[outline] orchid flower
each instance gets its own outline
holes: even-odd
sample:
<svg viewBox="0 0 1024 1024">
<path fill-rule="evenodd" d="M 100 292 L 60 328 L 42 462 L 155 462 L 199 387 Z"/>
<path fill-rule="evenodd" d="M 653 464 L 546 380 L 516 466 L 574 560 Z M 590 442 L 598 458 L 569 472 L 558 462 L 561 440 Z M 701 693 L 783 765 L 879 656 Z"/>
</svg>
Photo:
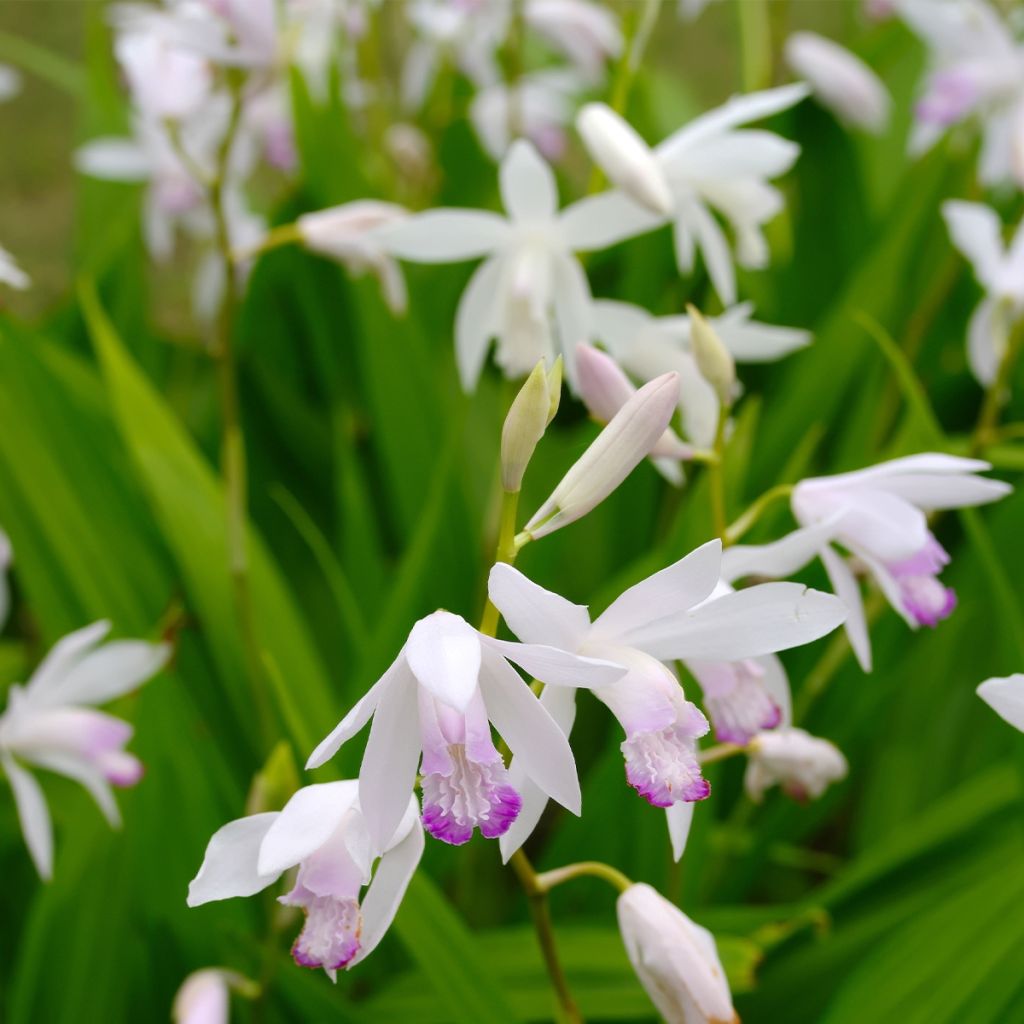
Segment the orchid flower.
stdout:
<svg viewBox="0 0 1024 1024">
<path fill-rule="evenodd" d="M 643 382 L 672 369 L 679 375 L 679 407 L 685 436 L 697 447 L 708 448 L 713 444 L 720 412 L 720 404 L 714 388 L 701 374 L 692 353 L 690 317 L 683 315 L 656 317 L 640 307 L 618 301 L 598 300 L 593 303 L 594 333 L 625 371 Z M 764 324 L 751 319 L 753 308 L 750 303 L 741 303 L 707 320 L 737 362 L 761 362 L 777 359 L 810 343 L 811 334 L 801 329 Z"/>
<path fill-rule="evenodd" d="M 457 846 L 469 840 L 476 827 L 489 839 L 504 834 L 520 812 L 521 798 L 491 737 L 490 722 L 518 760 L 526 779 L 571 811 L 579 814 L 581 799 L 574 759 L 565 735 L 506 658 L 545 682 L 556 686 L 607 685 L 621 677 L 626 669 L 610 661 L 573 654 L 549 646 L 507 643 L 482 635 L 454 613 L 438 611 L 417 622 L 394 663 L 311 754 L 306 768 L 320 767 L 373 718 L 359 776 L 360 801 L 372 841 L 379 846 L 392 834 L 411 794 L 422 755 L 423 825 L 434 837 Z"/>
<path fill-rule="evenodd" d="M 586 81 L 599 83 L 607 62 L 622 55 L 623 37 L 616 15 L 601 5 L 587 0 L 527 0 L 522 14 L 528 27 L 565 55 L 579 71 Z"/>
<path fill-rule="evenodd" d="M 972 117 L 980 122 L 983 138 L 978 170 L 982 184 L 993 185 L 1008 182 L 1024 183 L 1024 50 L 991 4 L 977 0 L 897 0 L 897 12 L 929 48 L 930 68 L 915 113 L 916 124 L 910 139 L 911 153 L 920 154 L 931 148 L 949 127 Z"/>
<path fill-rule="evenodd" d="M 846 124 L 877 134 L 884 130 L 889 120 L 891 98 L 884 84 L 867 64 L 840 44 L 811 32 L 796 32 L 787 39 L 785 47 L 786 61 L 796 74 L 807 81 L 819 102 L 832 111 Z"/>
<path fill-rule="evenodd" d="M 802 729 L 789 727 L 759 734 L 750 742 L 747 768 L 744 780 L 745 788 L 752 799 L 759 803 L 766 789 L 778 783 L 786 794 L 800 801 L 819 798 L 830 784 L 845 777 L 848 770 L 846 759 L 831 742 L 811 735 Z"/>
<path fill-rule="evenodd" d="M 943 203 L 942 211 L 954 245 L 968 259 L 986 295 L 972 314 L 968 328 L 967 343 L 968 362 L 979 383 L 987 387 L 993 384 L 1007 348 L 1010 332 L 1024 317 L 1024 221 L 1016 230 L 1009 246 L 1003 245 L 1002 224 L 996 212 L 984 204 L 954 200 Z"/>
<path fill-rule="evenodd" d="M 790 169 L 800 150 L 796 144 L 764 130 L 739 129 L 741 125 L 782 112 L 806 96 L 808 87 L 801 84 L 736 97 L 691 122 L 650 150 L 644 179 L 623 173 L 638 166 L 636 144 L 643 145 L 632 128 L 608 108 L 605 123 L 622 122 L 616 138 L 633 137 L 632 160 L 608 159 L 608 153 L 616 148 L 614 138 L 601 147 L 588 142 L 591 155 L 619 188 L 584 201 L 589 215 L 620 230 L 602 243 L 608 245 L 659 226 L 667 219 L 644 203 L 651 191 L 670 194 L 673 206 L 667 217 L 673 222 L 676 260 L 681 273 L 686 274 L 693 270 L 696 248 L 700 248 L 713 286 L 725 306 L 736 302 L 736 282 L 730 243 L 709 209 L 714 207 L 731 225 L 736 236 L 737 260 L 743 267 L 760 268 L 768 263 L 768 251 L 761 227 L 782 209 L 783 196 L 766 182 Z M 641 191 L 634 186 L 638 180 L 646 180 L 649 186 Z"/>
<path fill-rule="evenodd" d="M 831 525 L 834 537 L 876 581 L 891 605 L 913 630 L 922 625 L 934 626 L 952 613 L 956 595 L 937 578 L 951 559 L 929 529 L 926 512 L 975 506 L 1002 499 L 1012 489 L 1008 484 L 976 475 L 991 468 L 987 462 L 934 453 L 895 459 L 860 471 L 801 481 L 792 492 L 791 505 L 795 517 L 802 527 Z M 829 542 L 818 551 L 837 595 L 846 603 L 850 613 L 846 621 L 846 630 L 861 667 L 868 672 L 871 666 L 870 642 L 860 590 L 853 570 Z"/>
<path fill-rule="evenodd" d="M 529 142 L 517 140 L 500 166 L 499 182 L 507 217 L 484 211 L 441 209 L 427 211 L 378 230 L 376 237 L 388 252 L 414 262 L 441 263 L 487 256 L 485 262 L 475 271 L 460 300 L 455 323 L 456 360 L 464 389 L 474 389 L 493 336 L 498 338 L 497 361 L 508 377 L 524 376 L 542 359 L 552 361 L 559 352 L 565 356 L 569 374 L 575 345 L 591 336 L 590 291 L 584 271 L 573 255 L 578 250 L 600 248 L 615 225 L 591 212 L 586 199 L 559 212 L 555 179 L 551 170 Z"/>
<path fill-rule="evenodd" d="M 629 672 L 609 685 L 592 678 L 587 684 L 618 719 L 627 736 L 622 745 L 628 783 L 653 805 L 668 808 L 670 835 L 689 827 L 689 814 L 682 805 L 705 798 L 710 790 L 697 759 L 696 740 L 707 733 L 710 725 L 696 706 L 686 700 L 678 679 L 663 662 L 683 659 L 710 662 L 737 662 L 807 643 L 831 631 L 842 622 L 846 612 L 838 599 L 791 583 L 768 583 L 718 597 L 711 596 L 720 581 L 721 543 L 716 539 L 624 592 L 592 623 L 587 609 L 540 587 L 511 566 L 499 563 L 490 571 L 489 596 L 515 635 L 528 644 L 543 644 L 585 657 L 626 665 Z M 523 787 L 524 807 L 519 820 L 502 840 L 502 854 L 506 859 L 524 842 L 538 821 L 546 800 L 535 787 Z M 571 693 L 545 690 L 541 700 L 568 733 L 574 713 Z M 510 769 L 515 784 L 522 778 L 515 760 Z"/>
<path fill-rule="evenodd" d="M 618 898 L 617 909 L 620 930 L 629 959 L 641 983 L 666 1024 L 738 1024 L 727 981 L 714 938 L 710 932 L 696 923 L 649 885 L 640 883 L 629 886 Z"/>
<path fill-rule="evenodd" d="M 1024 674 L 1015 674 L 1008 677 L 988 679 L 977 687 L 977 694 L 1004 720 L 1019 730 L 1024 731 Z"/>
<path fill-rule="evenodd" d="M 53 841 L 51 820 L 42 789 L 24 764 L 58 773 L 80 783 L 89 792 L 112 827 L 118 827 L 121 819 L 110 786 L 129 787 L 139 782 L 144 768 L 137 758 L 123 749 L 134 731 L 126 721 L 91 708 L 131 692 L 164 667 L 171 651 L 167 645 L 133 640 L 113 641 L 99 647 L 111 624 L 100 621 L 63 637 L 51 650 L 25 686 L 15 685 L 9 690 L 7 708 L 0 717 L 0 762 L 13 790 L 23 834 L 39 874 L 47 881 L 52 875 Z"/>
<path fill-rule="evenodd" d="M 261 813 L 229 822 L 212 836 L 198 874 L 190 883 L 187 902 L 189 906 L 260 892 L 292 868 L 299 868 L 293 886 L 278 902 L 302 908 L 306 921 L 292 948 L 293 959 L 301 966 L 324 969 L 334 981 L 338 969 L 355 967 L 377 947 L 390 925 L 423 852 L 424 842 L 415 799 L 407 799 L 394 829 L 378 844 L 360 802 L 358 782 L 348 780 L 307 786 L 296 792 L 280 812 Z"/>
<path fill-rule="evenodd" d="M 178 989 L 173 1002 L 171 1017 L 174 1024 L 230 1024 L 230 973 L 219 968 L 204 968 L 189 975 Z"/>
</svg>

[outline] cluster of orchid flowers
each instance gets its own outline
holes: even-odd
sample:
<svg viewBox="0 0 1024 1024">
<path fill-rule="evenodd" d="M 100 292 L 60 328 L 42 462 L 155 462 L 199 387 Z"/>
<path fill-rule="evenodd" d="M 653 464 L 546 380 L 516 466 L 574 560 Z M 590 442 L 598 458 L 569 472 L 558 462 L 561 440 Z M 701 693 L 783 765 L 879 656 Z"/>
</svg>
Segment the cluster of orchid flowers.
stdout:
<svg viewBox="0 0 1024 1024">
<path fill-rule="evenodd" d="M 609 61 L 631 59 L 616 16 L 589 0 L 416 1 L 402 6 L 410 38 L 398 89 L 405 122 L 389 133 L 396 159 L 430 159 L 413 124 L 447 65 L 473 83 L 470 119 L 497 166 L 503 213 L 463 209 L 410 210 L 370 198 L 305 215 L 271 231 L 252 207 L 248 184 L 261 159 L 286 172 L 296 164 L 288 91 L 289 69 L 298 64 L 315 95 L 335 86 L 337 64 L 345 104 L 359 112 L 382 85 L 363 77 L 357 49 L 379 11 L 367 0 L 169 0 L 114 7 L 115 51 L 133 102 L 132 138 L 92 140 L 77 153 L 77 166 L 91 176 L 147 182 L 143 231 L 154 259 L 168 258 L 180 233 L 207 247 L 196 278 L 196 309 L 208 315 L 218 307 L 230 271 L 241 278 L 258 251 L 294 241 L 380 279 L 385 300 L 396 314 L 408 305 L 401 264 L 480 260 L 454 312 L 455 364 L 464 390 L 474 390 L 491 351 L 505 376 L 526 379 L 504 422 L 501 469 L 506 511 L 480 626 L 444 609 L 416 622 L 391 665 L 309 756 L 307 769 L 318 769 L 369 725 L 358 779 L 312 783 L 296 791 L 282 808 L 233 820 L 214 834 L 188 894 L 189 906 L 256 893 L 288 878 L 281 902 L 305 912 L 292 952 L 296 962 L 334 975 L 367 957 L 385 936 L 430 837 L 451 845 L 497 838 L 505 862 L 519 856 L 550 800 L 580 815 L 581 792 L 571 740 L 578 691 L 588 691 L 619 721 L 626 784 L 665 815 L 674 858 L 683 856 L 695 805 L 710 796 L 700 741 L 707 735 L 747 756 L 746 790 L 757 801 L 774 785 L 800 800 L 816 798 L 848 771 L 839 749 L 797 727 L 781 652 L 817 640 L 843 625 L 861 668 L 873 666 L 861 581 L 867 577 L 910 628 L 935 627 L 954 611 L 956 596 L 940 577 L 951 559 L 931 530 L 930 513 L 997 501 L 1010 491 L 981 460 L 928 452 L 785 488 L 796 528 L 771 544 L 740 544 L 747 520 L 623 592 L 598 615 L 539 585 L 513 566 L 521 550 L 593 511 L 645 458 L 674 486 L 683 486 L 689 465 L 716 465 L 740 389 L 735 363 L 776 359 L 811 343 L 807 331 L 757 322 L 739 295 L 736 267 L 764 268 L 770 259 L 763 228 L 784 206 L 774 184 L 798 159 L 798 145 L 752 124 L 782 113 L 812 94 L 850 126 L 880 132 L 889 118 L 890 98 L 874 72 L 838 44 L 804 32 L 788 39 L 785 56 L 801 82 L 732 98 L 651 147 L 616 109 L 580 99 L 603 85 Z M 125 639 L 99 645 L 109 627 L 98 622 L 59 641 L 25 686 L 12 687 L 0 724 L 0 764 L 11 785 L 28 848 L 42 878 L 53 870 L 52 824 L 33 767 L 62 774 L 84 785 L 113 826 L 120 820 L 111 787 L 137 784 L 143 767 L 125 748 L 132 727 L 95 707 L 129 693 L 165 667 L 169 646 Z M 978 176 L 984 184 L 1024 183 L 1024 52 L 995 10 L 981 0 L 894 0 L 873 13 L 899 15 L 929 45 L 931 64 L 915 114 L 914 151 L 923 151 L 959 122 L 980 121 L 984 138 Z M 736 1018 L 713 938 L 656 891 L 619 876 L 619 921 L 629 958 L 659 1011 L 670 1021 L 729 1021 Z M 969 365 L 987 388 L 999 384 L 1024 307 L 1024 234 L 1004 246 L 1000 217 L 986 205 L 953 200 L 942 207 L 954 244 L 968 257 L 986 294 L 968 326 Z M 594 297 L 580 256 L 668 225 L 680 274 L 692 273 L 699 255 L 724 312 L 657 317 L 635 305 Z M 559 407 L 563 377 L 603 429 L 542 505 L 517 530 L 516 514 L 523 475 Z M 205 969 L 182 987 L 175 1013 L 182 1020 L 226 1018 L 229 988 L 245 992 L 252 983 L 227 971 Z M 551 162 L 562 158 L 571 123 L 609 187 L 561 207 Z M 978 693 L 1004 718 L 1024 730 L 1024 675 L 982 683 Z M 508 78 L 506 48 L 526 31 L 561 61 Z M 789 580 L 817 558 L 834 595 Z M 0 533 L 0 620 L 6 613 L 10 546 Z M 28 278 L 0 249 L 0 280 L 24 288 Z M 223 225 L 235 262 L 229 272 L 215 251 Z"/>
</svg>

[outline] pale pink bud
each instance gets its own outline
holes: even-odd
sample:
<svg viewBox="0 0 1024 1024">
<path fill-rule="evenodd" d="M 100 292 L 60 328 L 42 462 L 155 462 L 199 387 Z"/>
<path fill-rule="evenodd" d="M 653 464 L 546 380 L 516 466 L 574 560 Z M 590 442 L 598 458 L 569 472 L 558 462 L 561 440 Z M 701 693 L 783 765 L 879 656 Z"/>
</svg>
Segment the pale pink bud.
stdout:
<svg viewBox="0 0 1024 1024">
<path fill-rule="evenodd" d="M 830 783 L 844 778 L 848 769 L 846 759 L 834 744 L 797 728 L 785 728 L 761 733 L 749 743 L 750 753 L 745 780 L 745 787 L 753 800 L 760 801 L 766 789 L 777 784 L 789 795 L 798 800 L 816 799 L 822 795 Z"/>
</svg>

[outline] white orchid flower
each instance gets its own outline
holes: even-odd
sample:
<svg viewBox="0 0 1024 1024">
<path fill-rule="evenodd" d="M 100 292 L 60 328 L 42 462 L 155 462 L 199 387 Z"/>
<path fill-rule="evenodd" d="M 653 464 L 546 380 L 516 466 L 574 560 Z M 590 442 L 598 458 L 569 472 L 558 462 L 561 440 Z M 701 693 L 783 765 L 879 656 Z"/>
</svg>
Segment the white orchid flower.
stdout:
<svg viewBox="0 0 1024 1024">
<path fill-rule="evenodd" d="M 967 351 L 969 364 L 977 380 L 986 387 L 994 383 L 1013 328 L 1024 318 L 1024 222 L 1017 228 L 1008 247 L 1003 242 L 1001 221 L 994 210 L 984 204 L 953 200 L 943 203 L 942 210 L 953 244 L 967 258 L 986 295 L 972 315 L 968 328 Z"/>
<path fill-rule="evenodd" d="M 612 11 L 588 0 L 527 0 L 523 13 L 525 24 L 567 57 L 587 80 L 595 83 L 599 82 L 607 62 L 622 55 L 623 39 L 618 19 Z"/>
<path fill-rule="evenodd" d="M 624 667 L 604 659 L 581 656 L 548 646 L 510 643 L 484 636 L 456 615 L 440 610 L 417 622 L 395 662 L 312 753 L 306 768 L 320 767 L 373 718 L 359 776 L 360 800 L 372 840 L 379 846 L 392 834 L 411 794 L 422 754 L 423 825 L 434 837 L 457 846 L 469 840 L 476 827 L 488 838 L 503 834 L 519 814 L 521 799 L 492 740 L 489 722 L 506 742 L 529 780 L 547 795 L 578 815 L 581 799 L 574 758 L 564 734 L 506 657 L 540 680 L 556 686 L 607 685 L 624 675 Z"/>
<path fill-rule="evenodd" d="M 696 447 L 709 448 L 714 442 L 720 411 L 720 404 L 714 388 L 701 374 L 692 352 L 690 317 L 683 315 L 656 317 L 640 307 L 627 303 L 603 299 L 594 301 L 592 318 L 596 337 L 626 372 L 644 382 L 671 370 L 679 375 L 679 406 L 684 434 Z M 749 303 L 741 303 L 708 320 L 717 335 L 737 362 L 761 362 L 777 359 L 811 343 L 811 334 L 803 329 L 769 325 L 751 319 L 754 307 Z"/>
<path fill-rule="evenodd" d="M 101 621 L 67 635 L 52 648 L 25 686 L 15 685 L 9 690 L 7 708 L 0 717 L 0 762 L 12 787 L 25 840 L 40 875 L 47 880 L 52 876 L 53 842 L 51 819 L 41 787 L 24 765 L 50 770 L 78 782 L 89 792 L 112 827 L 118 827 L 121 819 L 110 786 L 129 787 L 140 781 L 143 770 L 140 760 L 123 749 L 134 731 L 129 723 L 91 707 L 130 693 L 161 669 L 171 653 L 168 645 L 121 639 L 99 646 L 111 625 Z"/>
<path fill-rule="evenodd" d="M 620 931 L 629 959 L 639 979 L 666 1024 L 738 1024 L 726 976 L 712 934 L 696 923 L 649 885 L 639 882 L 629 887 L 618 897 L 617 908 Z"/>
<path fill-rule="evenodd" d="M 833 536 L 875 580 L 891 605 L 913 630 L 922 625 L 934 626 L 951 613 L 956 603 L 955 594 L 937 578 L 950 559 L 928 527 L 926 512 L 975 506 L 999 500 L 1013 489 L 1008 484 L 976 475 L 991 468 L 987 462 L 933 453 L 895 459 L 864 470 L 799 482 L 790 498 L 793 514 L 802 527 L 826 526 L 834 531 Z M 836 593 L 850 608 L 845 628 L 860 665 L 868 672 L 871 667 L 870 642 L 860 589 L 852 568 L 828 542 L 818 551 Z"/>
<path fill-rule="evenodd" d="M 415 799 L 407 798 L 390 837 L 377 844 L 361 807 L 358 782 L 348 780 L 307 786 L 297 791 L 280 812 L 261 813 L 233 821 L 220 828 L 209 841 L 201 868 L 189 887 L 187 903 L 192 908 L 214 900 L 253 895 L 275 882 L 285 871 L 299 867 L 294 886 L 278 900 L 284 905 L 302 907 L 306 921 L 292 948 L 293 959 L 301 966 L 324 969 L 334 980 L 336 970 L 355 966 L 375 949 L 391 924 L 423 852 L 424 840 Z"/>
<path fill-rule="evenodd" d="M 737 662 L 807 643 L 831 631 L 842 622 L 846 611 L 836 598 L 790 583 L 769 583 L 713 598 L 720 580 L 721 544 L 717 539 L 624 592 L 593 624 L 586 609 L 540 587 L 511 566 L 499 563 L 490 571 L 489 596 L 514 634 L 527 644 L 543 644 L 585 657 L 626 665 L 628 673 L 607 686 L 591 679 L 588 685 L 620 722 L 627 736 L 622 745 L 628 782 L 653 805 L 668 808 L 670 835 L 689 827 L 689 814 L 681 805 L 706 797 L 710 790 L 697 761 L 696 740 L 710 728 L 704 716 L 685 696 L 679 682 L 663 661 L 683 660 Z M 535 787 L 523 787 L 523 814 L 501 841 L 505 859 L 524 842 L 538 821 L 546 799 Z M 541 699 L 566 731 L 572 723 L 572 692 L 550 694 L 546 689 Z M 519 765 L 512 761 L 512 782 L 520 782 Z"/>
<path fill-rule="evenodd" d="M 379 230 L 376 236 L 388 252 L 414 262 L 441 263 L 487 257 L 471 278 L 460 300 L 455 323 L 456 360 L 464 389 L 474 389 L 493 336 L 498 338 L 497 361 L 508 377 L 527 375 L 541 358 L 551 362 L 559 352 L 565 356 L 567 373 L 572 373 L 574 345 L 591 337 L 590 292 L 587 280 L 574 252 L 602 247 L 615 225 L 591 212 L 586 199 L 559 212 L 556 184 L 552 171 L 529 142 L 517 140 L 500 166 L 499 183 L 507 217 L 485 211 L 450 209 L 429 210 Z"/>
<path fill-rule="evenodd" d="M 977 687 L 977 694 L 1005 721 L 1019 730 L 1024 731 L 1024 675 L 1019 673 L 1003 678 L 990 678 Z"/>
<path fill-rule="evenodd" d="M 651 150 L 640 175 L 639 138 L 624 120 L 617 134 L 630 140 L 629 148 L 616 151 L 611 143 L 590 147 L 591 156 L 619 188 L 586 201 L 590 216 L 621 229 L 604 246 L 652 229 L 669 220 L 673 222 L 676 260 L 681 274 L 691 273 L 699 246 L 714 288 L 725 306 L 736 302 L 736 281 L 730 244 L 710 209 L 715 209 L 729 222 L 736 236 L 736 259 L 743 267 L 758 268 L 768 265 L 768 249 L 761 228 L 783 208 L 782 195 L 766 181 L 788 171 L 800 151 L 796 144 L 764 130 L 739 129 L 741 125 L 770 116 L 790 107 L 809 94 L 806 85 L 798 84 L 737 97 L 692 121 Z M 673 201 L 667 216 L 654 213 L 646 202 L 667 190 Z M 604 140 L 609 139 L 608 123 L 624 119 L 606 107 Z"/>
<path fill-rule="evenodd" d="M 750 742 L 748 762 L 744 780 L 745 788 L 752 799 L 759 802 L 767 788 L 777 784 L 792 798 L 802 801 L 819 798 L 831 783 L 845 777 L 848 770 L 846 759 L 833 743 L 814 736 L 801 729 L 789 727 L 759 734 Z"/>
</svg>

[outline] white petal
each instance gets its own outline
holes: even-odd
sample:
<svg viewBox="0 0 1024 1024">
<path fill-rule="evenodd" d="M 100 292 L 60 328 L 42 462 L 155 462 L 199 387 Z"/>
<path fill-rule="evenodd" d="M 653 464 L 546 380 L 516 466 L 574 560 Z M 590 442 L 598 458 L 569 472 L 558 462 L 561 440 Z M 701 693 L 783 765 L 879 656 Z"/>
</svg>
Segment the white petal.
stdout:
<svg viewBox="0 0 1024 1024">
<path fill-rule="evenodd" d="M 506 563 L 496 563 L 489 574 L 488 591 L 490 598 L 514 634 L 524 643 L 544 643 L 567 650 L 576 650 L 591 626 L 587 608 L 573 603 L 533 582 L 521 572 Z"/>
<path fill-rule="evenodd" d="M 499 173 L 499 182 L 503 205 L 512 220 L 519 222 L 540 222 L 552 220 L 557 212 L 558 200 L 555 178 L 550 168 L 531 143 L 524 139 L 518 139 L 513 142 L 501 163 Z"/>
<path fill-rule="evenodd" d="M 424 832 L 417 819 L 403 839 L 388 850 L 381 859 L 361 906 L 363 924 L 360 939 L 360 950 L 347 967 L 353 967 L 373 951 L 386 933 L 396 915 L 402 899 L 420 861 L 424 848 Z M 414 814 L 419 810 L 413 799 Z"/>
<path fill-rule="evenodd" d="M 99 621 L 67 635 L 54 645 L 32 675 L 26 688 L 26 695 L 34 701 L 41 700 L 49 700 L 51 694 L 59 691 L 66 676 L 84 655 L 97 645 L 109 631 L 111 624 L 107 621 Z"/>
<path fill-rule="evenodd" d="M 725 549 L 722 560 L 722 578 L 729 583 L 753 575 L 784 579 L 798 571 L 817 556 L 821 550 L 834 537 L 839 516 L 818 524 L 795 530 L 781 539 L 766 545 L 738 545 Z"/>
<path fill-rule="evenodd" d="M 997 314 L 998 305 L 996 299 L 984 298 L 973 312 L 968 325 L 967 342 L 967 356 L 971 370 L 978 382 L 987 387 L 994 383 L 1005 347 L 1005 334 L 1002 324 L 997 323 L 1001 319 Z"/>
<path fill-rule="evenodd" d="M 91 763 L 73 755 L 60 752 L 36 750 L 32 752 L 31 759 L 33 764 L 62 775 L 77 782 L 87 790 L 112 828 L 118 829 L 121 824 L 121 816 L 110 785 L 101 773 Z"/>
<path fill-rule="evenodd" d="M 980 283 L 988 289 L 992 289 L 996 284 L 1004 254 L 1001 222 L 996 212 L 987 205 L 950 199 L 942 204 L 942 210 L 953 244 L 970 262 Z"/>
<path fill-rule="evenodd" d="M 711 322 L 728 350 L 738 362 L 761 362 L 772 361 L 810 344 L 812 337 L 811 333 L 803 329 L 765 324 L 750 319 L 752 308 L 747 302 L 732 307 Z"/>
<path fill-rule="evenodd" d="M 772 700 L 779 709 L 781 714 L 779 727 L 785 728 L 792 724 L 792 698 L 791 689 L 787 673 L 780 659 L 775 654 L 768 654 L 756 659 L 757 664 L 761 667 L 764 673 L 761 680 L 762 684 Z"/>
<path fill-rule="evenodd" d="M 579 655 L 547 645 L 516 643 L 484 638 L 485 645 L 519 665 L 536 679 L 548 684 L 558 686 L 593 688 L 610 685 L 625 675 L 626 669 L 613 661 Z"/>
<path fill-rule="evenodd" d="M 113 641 L 87 654 L 71 668 L 63 678 L 50 692 L 53 699 L 76 704 L 100 704 L 132 691 L 159 671 L 170 657 L 171 649 L 168 644 L 153 644 L 137 640 Z"/>
<path fill-rule="evenodd" d="M 390 841 L 401 821 L 413 791 L 421 749 L 418 726 L 416 679 L 403 661 L 401 669 L 382 694 L 366 746 L 359 776 L 359 801 L 373 849 L 384 849 Z"/>
<path fill-rule="evenodd" d="M 693 203 L 690 209 L 688 226 L 695 234 L 711 281 L 723 305 L 732 305 L 736 300 L 736 282 L 731 252 L 724 232 L 715 219 L 701 203 Z"/>
<path fill-rule="evenodd" d="M 574 757 L 564 734 L 522 678 L 498 654 L 486 651 L 480 681 L 488 716 L 515 756 L 521 759 L 524 771 L 546 794 L 575 814 L 580 814 L 581 797 Z"/>
<path fill-rule="evenodd" d="M 499 258 L 491 258 L 482 263 L 473 273 L 463 292 L 456 312 L 455 329 L 456 362 L 463 391 L 472 392 L 475 388 L 488 352 L 490 340 L 497 332 L 502 282 L 504 277 L 504 261 Z"/>
<path fill-rule="evenodd" d="M 792 583 L 765 583 L 716 598 L 683 615 L 659 620 L 637 646 L 661 660 L 682 659 L 734 661 L 782 650 L 808 643 L 828 633 L 842 623 L 846 617 L 846 607 L 838 598 Z"/>
<path fill-rule="evenodd" d="M 553 299 L 554 310 L 564 362 L 566 378 L 571 387 L 575 387 L 575 363 L 574 354 L 577 344 L 589 342 L 593 335 L 591 319 L 591 295 L 588 280 L 579 262 L 572 255 L 556 254 L 553 259 L 553 278 L 554 282 Z"/>
<path fill-rule="evenodd" d="M 678 862 L 684 853 L 692 823 L 694 809 L 697 805 L 693 802 L 679 801 L 666 809 L 667 821 L 674 861 Z"/>
<path fill-rule="evenodd" d="M 628 646 L 642 646 L 642 640 L 651 628 L 669 616 L 679 616 L 706 599 L 712 592 L 719 581 L 722 556 L 721 541 L 716 539 L 704 544 L 680 560 L 628 589 L 616 599 L 594 623 L 592 637 L 603 642 Z"/>
<path fill-rule="evenodd" d="M 870 639 L 859 583 L 843 558 L 830 547 L 826 547 L 819 553 L 836 595 L 846 604 L 848 614 L 845 624 L 845 629 L 852 648 L 863 671 L 870 672 L 872 668 L 872 659 Z"/>
<path fill-rule="evenodd" d="M 131 182 L 140 182 L 146 180 L 152 172 L 151 162 L 145 151 L 129 138 L 99 138 L 83 145 L 74 153 L 74 164 L 77 171 L 88 176 L 108 180 Z"/>
<path fill-rule="evenodd" d="M 272 883 L 280 873 L 260 875 L 257 868 L 259 850 L 265 836 L 278 816 L 278 812 L 268 812 L 235 820 L 221 827 L 209 841 L 200 870 L 189 886 L 187 905 L 193 907 L 212 901 L 239 896 L 253 895 Z"/>
<path fill-rule="evenodd" d="M 293 794 L 267 832 L 259 850 L 257 870 L 260 875 L 276 875 L 296 865 L 320 848 L 331 838 L 343 818 L 358 801 L 358 782 L 350 780 L 304 786 Z"/>
<path fill-rule="evenodd" d="M 692 152 L 687 153 L 685 165 L 687 178 L 691 180 L 721 181 L 731 179 L 751 177 L 776 177 L 786 172 L 794 164 L 801 150 L 798 145 L 771 132 L 759 130 L 741 130 L 706 140 Z"/>
<path fill-rule="evenodd" d="M 483 211 L 448 209 L 437 209 L 423 212 L 380 228 L 366 236 L 377 242 L 391 254 L 413 262 L 428 263 L 444 263 L 475 259 L 491 253 L 506 241 L 509 231 L 508 221 L 496 214 Z"/>
<path fill-rule="evenodd" d="M 565 208 L 559 215 L 559 224 L 567 246 L 578 253 L 605 249 L 625 240 L 648 232 L 665 224 L 665 217 L 653 213 L 618 190 L 614 190 L 583 198 Z"/>
<path fill-rule="evenodd" d="M 990 678 L 978 686 L 977 693 L 999 716 L 1019 730 L 1024 731 L 1024 674 L 1016 674 L 1003 678 Z"/>
<path fill-rule="evenodd" d="M 22 832 L 31 856 L 41 878 L 47 882 L 52 877 L 53 861 L 53 836 L 50 815 L 42 790 L 34 776 L 15 762 L 9 755 L 2 754 L 0 761 L 12 788 Z"/>
<path fill-rule="evenodd" d="M 406 662 L 417 681 L 439 700 L 459 711 L 465 711 L 476 691 L 481 659 L 480 635 L 460 617 L 440 610 L 417 622 L 410 633 L 405 649 Z"/>
</svg>

